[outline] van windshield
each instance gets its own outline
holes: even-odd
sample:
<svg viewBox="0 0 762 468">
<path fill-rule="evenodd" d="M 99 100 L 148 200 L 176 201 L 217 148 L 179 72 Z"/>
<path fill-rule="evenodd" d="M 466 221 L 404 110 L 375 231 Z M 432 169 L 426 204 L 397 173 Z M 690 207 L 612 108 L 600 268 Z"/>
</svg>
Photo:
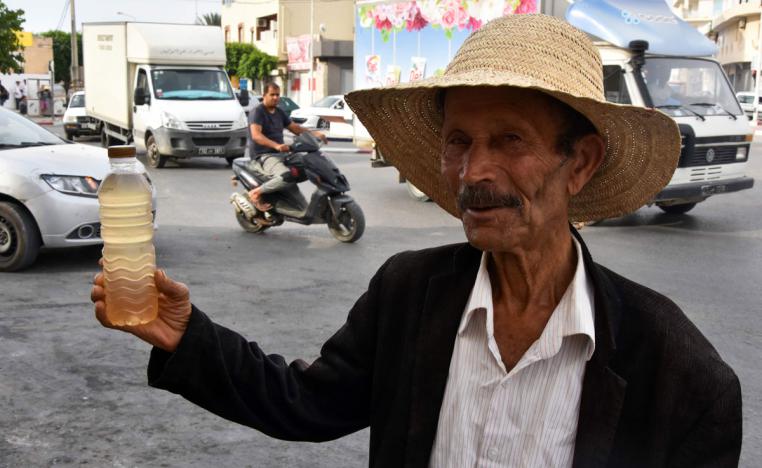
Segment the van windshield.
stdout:
<svg viewBox="0 0 762 468">
<path fill-rule="evenodd" d="M 654 106 L 672 116 L 688 116 L 698 114 L 702 116 L 727 115 L 739 115 L 743 114 L 729 83 L 718 63 L 710 60 L 694 58 L 656 57 L 647 57 L 642 68 L 642 75 Z"/>
<path fill-rule="evenodd" d="M 226 75 L 220 70 L 167 69 L 166 69 L 159 69 L 152 72 L 154 94 L 157 99 L 180 100 L 222 100 L 235 99 Z"/>
</svg>

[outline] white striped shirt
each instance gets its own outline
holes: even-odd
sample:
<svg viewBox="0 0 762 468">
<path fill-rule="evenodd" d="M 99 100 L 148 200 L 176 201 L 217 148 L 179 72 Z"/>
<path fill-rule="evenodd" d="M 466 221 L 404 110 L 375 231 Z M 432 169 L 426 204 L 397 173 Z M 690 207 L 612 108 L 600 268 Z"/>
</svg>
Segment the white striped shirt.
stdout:
<svg viewBox="0 0 762 468">
<path fill-rule="evenodd" d="M 584 369 L 595 348 L 592 286 L 586 275 L 580 247 L 575 238 L 577 265 L 573 279 L 548 321 L 541 335 L 529 348 L 510 372 L 506 372 L 494 335 L 492 291 L 487 265 L 487 252 L 482 255 L 481 265 L 457 334 L 430 463 L 430 467 L 571 467 L 577 427 Z"/>
</svg>

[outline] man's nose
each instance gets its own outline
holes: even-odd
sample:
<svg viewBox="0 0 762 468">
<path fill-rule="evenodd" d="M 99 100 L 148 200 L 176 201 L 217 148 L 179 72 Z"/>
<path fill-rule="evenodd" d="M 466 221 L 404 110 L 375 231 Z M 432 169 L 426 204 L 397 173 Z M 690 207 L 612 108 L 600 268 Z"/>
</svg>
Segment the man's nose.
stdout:
<svg viewBox="0 0 762 468">
<path fill-rule="evenodd" d="M 495 150 L 488 139 L 475 139 L 469 147 L 464 156 L 463 165 L 460 173 L 460 177 L 463 182 L 469 185 L 487 181 L 493 181 L 495 176 L 494 164 L 496 155 Z"/>
</svg>

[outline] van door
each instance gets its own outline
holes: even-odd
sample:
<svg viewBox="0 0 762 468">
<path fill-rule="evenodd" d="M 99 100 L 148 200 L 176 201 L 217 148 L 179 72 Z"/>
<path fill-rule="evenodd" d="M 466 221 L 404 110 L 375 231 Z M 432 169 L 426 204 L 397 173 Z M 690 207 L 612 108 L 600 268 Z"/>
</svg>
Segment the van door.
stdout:
<svg viewBox="0 0 762 468">
<path fill-rule="evenodd" d="M 133 94 L 133 139 L 142 150 L 145 146 L 145 136 L 150 114 L 150 109 L 152 102 L 152 96 L 146 69 L 141 67 L 136 74 L 135 87 Z"/>
</svg>

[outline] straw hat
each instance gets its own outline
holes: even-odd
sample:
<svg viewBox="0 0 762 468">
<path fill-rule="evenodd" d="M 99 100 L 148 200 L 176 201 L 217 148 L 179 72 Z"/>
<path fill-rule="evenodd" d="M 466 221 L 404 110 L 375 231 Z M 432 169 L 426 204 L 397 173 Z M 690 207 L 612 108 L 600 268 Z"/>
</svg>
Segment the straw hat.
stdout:
<svg viewBox="0 0 762 468">
<path fill-rule="evenodd" d="M 669 182 L 678 161 L 682 141 L 676 123 L 660 111 L 606 102 L 604 98 L 601 58 L 597 50 L 585 34 L 560 19 L 540 14 L 505 16 L 490 22 L 467 38 L 442 76 L 396 86 L 355 91 L 346 96 L 347 102 L 368 130 L 386 159 L 408 180 L 451 214 L 459 217 L 455 199 L 440 173 L 441 136 L 442 116 L 436 102 L 438 90 L 459 86 L 507 86 L 536 89 L 557 98 L 588 118 L 606 141 L 606 155 L 603 163 L 588 184 L 570 201 L 569 218 L 576 221 L 589 221 L 624 215 L 644 205 Z"/>
</svg>

